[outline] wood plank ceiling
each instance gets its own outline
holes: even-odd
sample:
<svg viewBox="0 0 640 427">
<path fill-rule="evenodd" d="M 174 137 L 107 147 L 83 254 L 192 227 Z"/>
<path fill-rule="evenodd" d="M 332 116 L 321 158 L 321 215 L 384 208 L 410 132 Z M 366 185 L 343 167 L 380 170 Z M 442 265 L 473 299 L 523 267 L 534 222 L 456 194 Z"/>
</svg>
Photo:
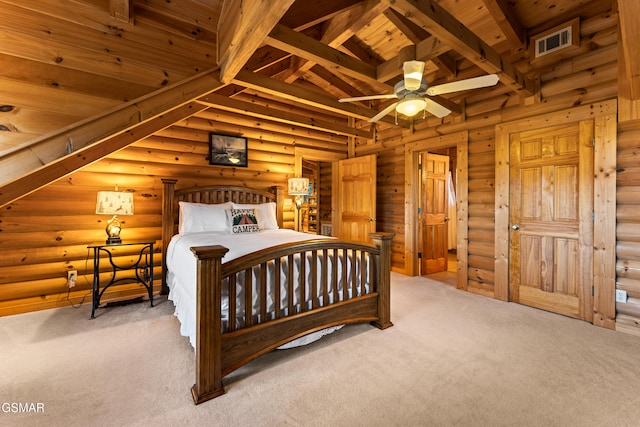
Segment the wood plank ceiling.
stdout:
<svg viewBox="0 0 640 427">
<path fill-rule="evenodd" d="M 339 98 L 393 92 L 393 85 L 401 78 L 402 62 L 411 59 L 426 61 L 425 75 L 431 85 L 491 73 L 499 73 L 501 86 L 526 98 L 537 95 L 527 49 L 528 37 L 588 12 L 617 6 L 614 0 L 364 0 L 79 0 L 0 0 L 0 167 L 0 207 L 175 122 L 210 109 L 225 110 L 348 136 L 372 138 L 374 128 L 396 125 L 391 115 L 375 126 L 366 121 L 390 102 L 338 103 Z M 440 99 L 456 114 L 462 113 L 464 93 L 455 93 Z M 628 73 L 638 86 L 637 58 L 627 55 Z M 638 28 L 631 23 L 622 28 L 622 37 L 636 37 Z"/>
</svg>

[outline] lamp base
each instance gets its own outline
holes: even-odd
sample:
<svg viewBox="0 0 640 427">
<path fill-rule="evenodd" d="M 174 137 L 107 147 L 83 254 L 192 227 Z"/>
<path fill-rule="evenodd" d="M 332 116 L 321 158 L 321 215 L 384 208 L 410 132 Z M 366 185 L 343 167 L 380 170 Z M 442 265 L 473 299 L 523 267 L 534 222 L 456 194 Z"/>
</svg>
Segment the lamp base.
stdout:
<svg viewBox="0 0 640 427">
<path fill-rule="evenodd" d="M 108 237 L 106 244 L 108 245 L 121 244 L 121 240 L 120 236 L 121 230 L 121 224 L 117 218 L 117 215 L 114 215 L 107 223 L 105 231 Z"/>
<path fill-rule="evenodd" d="M 110 237 L 106 240 L 106 244 L 109 245 L 121 244 L 122 242 L 120 237 Z"/>
</svg>

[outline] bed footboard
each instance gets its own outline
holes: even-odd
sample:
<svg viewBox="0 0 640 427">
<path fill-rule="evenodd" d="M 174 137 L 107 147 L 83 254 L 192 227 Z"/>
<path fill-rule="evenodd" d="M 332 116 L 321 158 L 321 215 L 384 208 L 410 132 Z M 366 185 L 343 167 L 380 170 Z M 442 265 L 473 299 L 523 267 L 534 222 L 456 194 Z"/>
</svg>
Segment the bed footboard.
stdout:
<svg viewBox="0 0 640 427">
<path fill-rule="evenodd" d="M 221 246 L 212 246 L 192 248 L 197 260 L 196 379 L 191 393 L 196 404 L 216 397 L 224 393 L 222 377 L 259 356 L 289 341 L 325 328 L 348 323 L 370 322 L 382 330 L 393 325 L 390 319 L 390 246 L 393 233 L 372 233 L 373 246 L 335 240 L 320 239 L 282 245 L 222 264 L 221 260 L 228 250 Z M 245 307 L 253 307 L 249 302 L 255 298 L 262 298 L 256 313 L 244 314 L 244 324 L 237 324 L 233 320 L 242 307 L 236 307 L 236 279 L 242 276 Z M 277 284 L 284 277 L 283 282 L 288 284 L 281 293 L 279 284 L 270 295 L 273 301 L 283 301 L 284 309 L 277 302 L 271 311 L 267 305 L 267 272 L 276 276 Z M 227 321 L 223 322 L 222 298 L 223 290 L 230 293 Z M 293 290 L 293 263 L 307 259 L 297 267 L 303 270 L 297 275 L 298 291 Z"/>
</svg>

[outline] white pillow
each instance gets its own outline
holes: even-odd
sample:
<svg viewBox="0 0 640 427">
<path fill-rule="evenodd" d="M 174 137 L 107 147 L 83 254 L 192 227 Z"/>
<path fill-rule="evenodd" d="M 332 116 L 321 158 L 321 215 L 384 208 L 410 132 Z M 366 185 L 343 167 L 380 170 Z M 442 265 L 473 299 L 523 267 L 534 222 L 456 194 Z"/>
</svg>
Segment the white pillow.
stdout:
<svg viewBox="0 0 640 427">
<path fill-rule="evenodd" d="M 179 216 L 179 234 L 185 234 L 212 231 L 229 233 L 229 229 L 226 216 L 225 210 L 232 207 L 230 202 L 219 204 L 211 204 L 184 202 L 179 202 L 180 213 Z"/>
<path fill-rule="evenodd" d="M 267 202 L 269 203 L 255 204 L 240 204 L 232 203 L 232 207 L 235 209 L 254 209 L 257 217 L 259 228 L 262 230 L 271 230 L 279 228 L 276 215 L 276 202 Z"/>
</svg>

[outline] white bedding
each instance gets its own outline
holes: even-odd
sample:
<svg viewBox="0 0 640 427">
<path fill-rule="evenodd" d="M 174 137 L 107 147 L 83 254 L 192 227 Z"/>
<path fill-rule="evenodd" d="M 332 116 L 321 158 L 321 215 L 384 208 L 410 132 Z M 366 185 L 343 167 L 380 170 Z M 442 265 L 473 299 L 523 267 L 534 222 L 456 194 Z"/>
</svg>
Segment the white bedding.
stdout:
<svg viewBox="0 0 640 427">
<path fill-rule="evenodd" d="M 221 245 L 230 249 L 223 258 L 223 263 L 253 252 L 280 244 L 308 240 L 312 238 L 328 238 L 323 236 L 311 236 L 307 234 L 283 229 L 263 230 L 258 233 L 233 235 L 222 232 L 207 232 L 175 235 L 168 246 L 166 261 L 167 265 L 167 282 L 170 290 L 169 295 L 175 306 L 175 314 L 181 322 L 181 335 L 189 337 L 191 343 L 195 348 L 196 312 L 196 259 L 190 248 L 196 246 Z M 313 333 L 287 344 L 280 348 L 285 348 L 310 343 L 339 328 L 335 327 Z M 223 322 L 228 321 L 228 306 L 227 295 L 223 295 Z M 272 311 L 274 301 L 268 300 L 268 309 Z M 242 301 L 242 296 L 238 294 L 238 300 Z M 243 311 L 239 310 L 239 315 L 243 315 Z M 254 286 L 258 282 L 254 279 Z M 254 304 L 258 303 L 254 297 Z"/>
</svg>

